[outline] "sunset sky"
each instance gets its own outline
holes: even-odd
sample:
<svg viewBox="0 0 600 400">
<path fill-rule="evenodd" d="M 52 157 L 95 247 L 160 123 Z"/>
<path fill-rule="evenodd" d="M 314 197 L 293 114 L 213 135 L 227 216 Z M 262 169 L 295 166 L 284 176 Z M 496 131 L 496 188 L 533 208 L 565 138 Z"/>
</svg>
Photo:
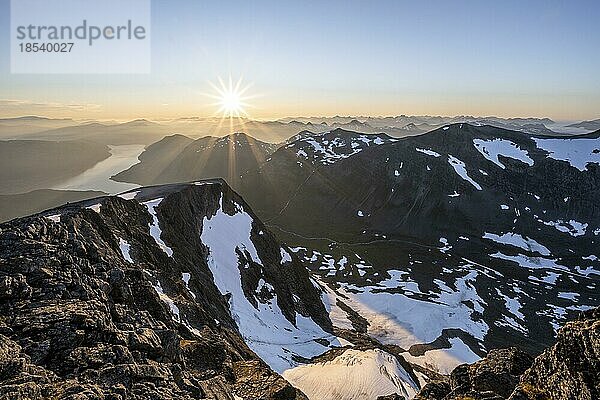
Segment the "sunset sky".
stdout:
<svg viewBox="0 0 600 400">
<path fill-rule="evenodd" d="M 369 115 L 396 115 L 400 114 L 529 116 L 548 117 L 558 120 L 600 119 L 600 28 L 600 1 L 377 1 L 152 1 L 152 73 L 143 75 L 10 75 L 9 41 L 10 27 L 9 0 L 0 0 L 0 117 L 30 114 L 64 117 L 105 119 L 158 118 L 213 115 L 217 108 L 209 96 L 218 77 L 231 77 L 251 84 L 248 114 L 255 118 L 278 118 L 288 116 Z"/>
</svg>

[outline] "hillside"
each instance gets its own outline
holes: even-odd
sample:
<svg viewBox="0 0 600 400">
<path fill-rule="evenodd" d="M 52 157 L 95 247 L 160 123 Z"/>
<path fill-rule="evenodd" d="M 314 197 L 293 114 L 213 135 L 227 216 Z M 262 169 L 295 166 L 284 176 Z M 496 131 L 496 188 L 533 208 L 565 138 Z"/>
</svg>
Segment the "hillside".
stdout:
<svg viewBox="0 0 600 400">
<path fill-rule="evenodd" d="M 182 135 L 169 136 L 150 146 L 141 154 L 139 163 L 113 177 L 117 181 L 137 183 L 142 185 L 185 182 L 210 178 L 225 178 L 230 185 L 237 187 L 239 183 L 239 177 L 245 172 L 256 168 L 265 161 L 269 154 L 276 150 L 277 146 L 257 140 L 243 133 L 237 133 L 220 138 L 214 137 L 205 137 L 194 141 Z"/>
<path fill-rule="evenodd" d="M 62 142 L 35 140 L 12 140 L 8 141 L 0 141 L 0 194 L 11 194 L 22 193 L 37 189 L 44 189 L 49 188 L 69 178 L 76 176 L 110 156 L 110 151 L 107 146 L 95 143 L 83 141 L 66 141 Z"/>
</svg>

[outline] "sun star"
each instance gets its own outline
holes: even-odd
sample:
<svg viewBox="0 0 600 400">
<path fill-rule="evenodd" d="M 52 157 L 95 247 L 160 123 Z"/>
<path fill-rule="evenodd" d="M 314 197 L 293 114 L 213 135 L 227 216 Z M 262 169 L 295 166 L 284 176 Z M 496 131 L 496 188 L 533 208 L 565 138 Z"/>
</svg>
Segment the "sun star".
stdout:
<svg viewBox="0 0 600 400">
<path fill-rule="evenodd" d="M 230 76 L 227 84 L 220 78 L 218 78 L 219 85 L 210 84 L 216 93 L 208 96 L 217 100 L 215 104 L 219 107 L 218 112 L 224 117 L 235 118 L 248 117 L 246 109 L 249 105 L 245 102 L 252 97 L 250 96 L 245 96 L 246 91 L 249 89 L 250 85 L 242 86 L 242 77 L 234 84 L 232 79 Z"/>
</svg>

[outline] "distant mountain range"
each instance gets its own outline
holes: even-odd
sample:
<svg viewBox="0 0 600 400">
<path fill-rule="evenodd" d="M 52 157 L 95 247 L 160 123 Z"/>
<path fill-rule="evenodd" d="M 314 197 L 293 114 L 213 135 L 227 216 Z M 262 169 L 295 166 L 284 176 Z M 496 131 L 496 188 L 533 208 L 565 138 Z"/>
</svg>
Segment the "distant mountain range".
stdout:
<svg viewBox="0 0 600 400">
<path fill-rule="evenodd" d="M 261 141 L 269 143 L 282 143 L 302 131 L 321 133 L 339 128 L 360 133 L 384 133 L 397 138 L 416 135 L 430 131 L 445 125 L 456 123 L 468 123 L 474 125 L 489 125 L 534 134 L 557 135 L 564 134 L 563 128 L 580 129 L 590 132 L 598 129 L 597 121 L 585 121 L 577 124 L 565 125 L 558 124 L 547 118 L 511 118 L 460 116 L 451 117 L 435 116 L 411 116 L 402 115 L 391 117 L 342 117 L 288 118 L 272 121 L 263 121 L 244 118 L 227 119 L 194 117 L 155 121 L 140 119 L 123 123 L 112 121 L 77 121 L 69 119 L 54 119 L 32 116 L 0 119 L 0 139 L 75 140 L 89 140 L 108 145 L 143 144 L 148 145 L 170 135 L 181 134 L 195 139 L 207 136 L 220 137 L 237 132 L 243 132 Z"/>
<path fill-rule="evenodd" d="M 171 128 L 157 123 L 145 120 L 137 120 L 124 123 L 105 123 L 93 122 L 68 126 L 27 134 L 22 139 L 51 140 L 63 141 L 68 140 L 82 140 L 93 141 L 101 144 L 110 145 L 149 144 L 155 142 L 171 132 Z"/>
<path fill-rule="evenodd" d="M 600 129 L 600 119 L 595 119 L 597 120 L 588 121 L 584 121 L 577 123 L 569 125 L 568 126 L 568 127 L 581 128 L 593 131 L 598 130 Z"/>
<path fill-rule="evenodd" d="M 7 118 L 0 118 L 0 139 L 11 138 L 19 138 L 23 135 L 31 134 L 37 132 L 41 132 L 46 130 L 75 125 L 78 123 L 71 119 L 58 119 L 35 116 L 21 116 L 23 117 Z"/>
</svg>

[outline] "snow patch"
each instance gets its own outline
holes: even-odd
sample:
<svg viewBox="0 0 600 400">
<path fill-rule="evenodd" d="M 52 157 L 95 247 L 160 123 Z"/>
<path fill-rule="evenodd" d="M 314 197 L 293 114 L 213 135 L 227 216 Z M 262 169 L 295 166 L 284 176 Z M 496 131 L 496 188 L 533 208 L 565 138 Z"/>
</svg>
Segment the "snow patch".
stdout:
<svg viewBox="0 0 600 400">
<path fill-rule="evenodd" d="M 137 190 L 135 191 L 119 194 L 118 197 L 119 197 L 126 200 L 130 200 L 134 199 L 136 195 L 141 191 Z"/>
<path fill-rule="evenodd" d="M 290 255 L 285 249 L 281 248 L 280 250 L 281 254 L 281 260 L 282 264 L 284 263 L 288 263 L 292 262 L 292 259 Z"/>
<path fill-rule="evenodd" d="M 520 148 L 517 144 L 505 139 L 496 139 L 490 140 L 474 139 L 473 143 L 476 149 L 487 159 L 500 167 L 500 168 L 505 169 L 506 167 L 498 158 L 499 155 L 521 161 L 530 166 L 534 166 L 534 160 L 530 158 L 528 152 Z"/>
<path fill-rule="evenodd" d="M 449 154 L 448 157 L 448 163 L 453 167 L 455 171 L 461 178 L 470 183 L 478 190 L 481 191 L 482 187 L 476 182 L 471 178 L 469 177 L 467 172 L 465 163 L 453 156 Z"/>
<path fill-rule="evenodd" d="M 448 338 L 451 345 L 450 349 L 440 349 L 430 350 L 421 356 L 413 356 L 406 352 L 401 355 L 408 361 L 424 367 L 428 368 L 441 374 L 449 375 L 458 365 L 465 363 L 473 363 L 481 359 L 459 338 Z"/>
<path fill-rule="evenodd" d="M 558 264 L 555 259 L 549 259 L 541 257 L 530 257 L 520 254 L 513 256 L 506 255 L 498 251 L 497 253 L 489 255 L 492 257 L 514 262 L 518 264 L 519 266 L 534 269 L 550 269 L 568 272 L 570 272 L 568 267 Z"/>
<path fill-rule="evenodd" d="M 438 158 L 442 156 L 441 155 L 433 150 L 427 149 L 416 148 L 416 151 L 427 155 L 430 156 Z"/>
<path fill-rule="evenodd" d="M 102 204 L 98 203 L 87 207 L 85 208 L 90 209 L 96 212 L 96 213 L 100 213 L 100 209 L 101 205 Z"/>
<path fill-rule="evenodd" d="M 293 355 L 310 358 L 326 351 L 328 347 L 316 342 L 315 339 L 324 339 L 335 345 L 339 345 L 337 338 L 325 332 L 310 318 L 297 314 L 295 324 L 286 319 L 277 303 L 277 296 L 266 303 L 259 302 L 256 309 L 245 296 L 242 287 L 237 250 L 248 254 L 252 261 L 262 265 L 262 262 L 251 239 L 253 218 L 241 209 L 231 216 L 223 211 L 221 196 L 220 206 L 215 215 L 204 217 L 201 236 L 201 241 L 209 248 L 208 263 L 217 287 L 222 294 L 230 294 L 230 310 L 242 336 L 250 348 L 272 368 L 279 373 L 299 365 Z"/>
<path fill-rule="evenodd" d="M 178 308 L 174 302 L 169 296 L 165 294 L 163 289 L 159 281 L 157 281 L 157 283 L 152 285 L 159 296 L 160 299 L 168 306 L 176 321 L 181 321 L 180 316 L 180 312 Z"/>
<path fill-rule="evenodd" d="M 170 258 L 173 254 L 173 250 L 162 241 L 161 236 L 162 232 L 159 225 L 159 221 L 156 212 L 156 207 L 162 202 L 162 198 L 157 199 L 153 200 L 143 203 L 147 208 L 153 219 L 152 223 L 150 225 L 150 233 L 163 252 L 165 252 Z"/>
<path fill-rule="evenodd" d="M 571 236 L 576 237 L 585 235 L 588 225 L 587 223 L 582 223 L 574 220 L 566 221 L 561 220 L 553 221 L 544 221 L 539 219 L 537 220 L 545 225 L 553 227 L 559 231 L 565 233 L 569 233 Z"/>
<path fill-rule="evenodd" d="M 189 281 L 191 276 L 190 273 L 182 273 L 182 279 L 184 282 L 185 286 L 187 290 L 194 299 L 196 299 L 196 295 L 192 292 L 189 286 Z"/>
<path fill-rule="evenodd" d="M 119 238 L 119 244 L 121 252 L 125 260 L 133 264 L 134 262 L 131 257 L 130 254 L 130 245 L 128 242 L 121 238 Z"/>
<path fill-rule="evenodd" d="M 54 222 L 59 223 L 60 223 L 61 218 L 61 214 L 52 214 L 54 215 L 49 215 L 44 217 Z"/>
<path fill-rule="evenodd" d="M 511 232 L 500 235 L 495 234 L 486 232 L 483 237 L 485 239 L 491 240 L 501 244 L 509 245 L 520 248 L 524 250 L 532 252 L 536 252 L 542 255 L 547 256 L 551 254 L 549 250 L 544 246 L 540 244 L 533 239 L 524 237 L 519 234 L 513 233 Z"/>
<path fill-rule="evenodd" d="M 576 138 L 572 139 L 566 138 L 556 138 L 548 139 L 534 138 L 537 147 L 548 152 L 548 157 L 557 160 L 566 161 L 573 167 L 581 171 L 587 171 L 587 165 L 590 163 L 600 164 L 600 138 Z"/>
<path fill-rule="evenodd" d="M 415 396 L 418 390 L 418 386 L 400 364 L 396 357 L 379 349 L 362 351 L 352 349 L 348 349 L 332 360 L 320 363 L 300 366 L 284 372 L 283 377 L 293 385 L 301 390 L 311 399 L 340 399 L 371 400 L 383 396 L 395 393 L 410 399 Z"/>
<path fill-rule="evenodd" d="M 578 293 L 566 292 L 559 292 L 557 297 L 560 298 L 569 300 L 574 301 L 576 301 L 579 296 L 579 294 Z"/>
</svg>

